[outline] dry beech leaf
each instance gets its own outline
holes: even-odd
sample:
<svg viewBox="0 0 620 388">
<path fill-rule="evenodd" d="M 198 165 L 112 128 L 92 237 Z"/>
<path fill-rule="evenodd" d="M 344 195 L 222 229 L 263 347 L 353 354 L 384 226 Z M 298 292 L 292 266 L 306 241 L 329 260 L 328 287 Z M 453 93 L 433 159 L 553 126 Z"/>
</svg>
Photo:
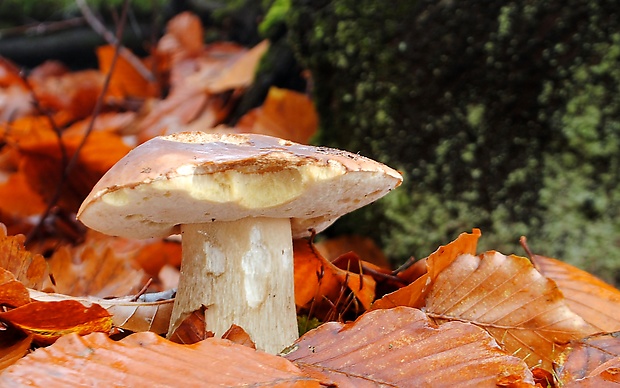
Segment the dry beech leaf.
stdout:
<svg viewBox="0 0 620 388">
<path fill-rule="evenodd" d="M 391 267 L 387 258 L 383 252 L 371 238 L 357 235 L 345 235 L 320 241 L 315 243 L 315 248 L 326 258 L 333 261 L 336 258 L 348 252 L 353 251 L 366 262 L 371 263 L 379 267 L 387 269 Z"/>
<path fill-rule="evenodd" d="M 618 368 L 620 353 L 620 339 L 616 333 L 610 334 L 602 334 L 596 335 L 572 342 L 565 354 L 565 359 L 558 372 L 559 380 L 565 387 L 570 386 L 574 382 L 575 387 L 581 383 L 585 386 L 597 381 L 599 385 L 588 385 L 593 387 L 601 386 L 600 384 L 606 376 L 598 376 L 608 368 L 600 368 L 608 363 L 616 364 L 615 368 Z M 579 380 L 585 380 L 580 383 Z"/>
<path fill-rule="evenodd" d="M 459 256 L 435 278 L 426 297 L 425 311 L 438 322 L 460 321 L 473 323 L 486 330 L 510 353 L 523 358 L 531 366 L 538 366 L 551 371 L 553 363 L 569 342 L 593 333 L 593 328 L 568 308 L 561 293 L 553 281 L 546 278 L 533 268 L 532 264 L 526 258 L 515 256 L 506 256 L 492 251 L 478 256 L 467 254 Z"/>
<path fill-rule="evenodd" d="M 27 217 L 32 215 L 41 214 L 45 210 L 46 206 L 41 196 L 33 190 L 27 182 L 25 175 L 20 171 L 10 175 L 6 181 L 0 185 L 0 213 L 3 215 L 10 215 L 14 217 Z"/>
<path fill-rule="evenodd" d="M 33 254 L 26 250 L 24 246 L 25 237 L 23 235 L 11 236 L 7 236 L 4 230 L 0 227 L 0 268 L 4 268 L 13 274 L 17 280 L 24 284 L 26 287 L 40 289 L 44 280 L 47 276 L 47 265 L 45 259 L 40 254 Z"/>
<path fill-rule="evenodd" d="M 256 349 L 256 345 L 255 344 L 248 333 L 241 327 L 237 325 L 232 324 L 230 328 L 222 335 L 222 338 L 234 342 L 234 343 L 249 347 L 249 348 Z"/>
<path fill-rule="evenodd" d="M 342 289 L 348 289 L 362 305 L 366 310 L 375 298 L 375 281 L 371 276 L 352 273 L 338 268 L 319 254 L 314 247 L 311 241 L 304 239 L 296 239 L 293 244 L 295 273 L 295 299 L 297 306 L 303 307 L 314 301 L 315 305 L 327 299 L 334 305 L 347 298 L 342 298 Z"/>
<path fill-rule="evenodd" d="M 145 98 L 154 97 L 158 95 L 157 85 L 145 79 L 141 73 L 128 61 L 123 56 L 119 56 L 115 64 L 106 95 L 108 97 L 121 98 Z M 108 74 L 111 67 L 115 51 L 115 47 L 111 45 L 105 45 L 97 48 L 96 51 L 99 63 L 99 69 L 102 74 Z"/>
<path fill-rule="evenodd" d="M 206 330 L 205 317 L 205 313 L 206 309 L 205 306 L 201 306 L 201 308 L 188 315 L 169 337 L 170 341 L 181 344 L 192 344 L 214 336 L 214 333 Z"/>
<path fill-rule="evenodd" d="M 43 302 L 52 301 L 74 300 L 79 302 L 86 306 L 96 304 L 106 309 L 112 317 L 112 323 L 115 327 L 135 332 L 145 331 L 149 331 L 162 334 L 167 332 L 174 301 L 169 295 L 162 295 L 163 300 L 158 300 L 157 295 L 146 294 L 141 297 L 144 301 L 134 301 L 134 297 L 129 297 L 106 299 L 91 297 L 75 297 L 59 294 L 39 292 L 34 290 L 28 290 L 32 299 Z"/>
<path fill-rule="evenodd" d="M 224 63 L 217 74 L 206 78 L 201 74 L 196 81 L 208 92 L 212 94 L 222 93 L 228 90 L 249 87 L 252 83 L 260 60 L 269 47 L 269 40 L 264 40 L 249 50 L 231 57 L 227 63 Z M 189 82 L 195 81 L 193 77 L 190 77 Z"/>
<path fill-rule="evenodd" d="M 27 304 L 0 314 L 0 320 L 13 326 L 33 336 L 33 341 L 42 344 L 51 344 L 58 338 L 69 333 L 86 334 L 98 331 L 109 332 L 112 326 L 112 321 L 109 313 L 100 306 L 96 304 L 86 307 L 77 301 L 67 300 L 55 302 L 45 302 L 33 301 Z"/>
<path fill-rule="evenodd" d="M 532 374 L 523 361 L 502 351 L 493 339 L 483 330 L 471 324 L 454 322 L 436 327 L 421 310 L 403 307 L 368 312 L 352 323 L 344 324 L 332 322 L 325 324 L 301 337 L 285 356 L 309 375 L 342 386 L 366 387 L 387 386 L 479 387 L 514 386 L 533 386 Z"/>
<path fill-rule="evenodd" d="M 58 204 L 71 211 L 76 211 L 94 186 L 107 170 L 126 154 L 130 149 L 119 136 L 112 132 L 91 132 L 80 152 L 77 164 L 68 177 Z M 20 169 L 26 176 L 31 187 L 48 202 L 53 195 L 60 179 L 62 160 L 57 138 L 48 134 L 40 141 L 20 139 L 19 147 L 22 157 Z M 80 133 L 63 135 L 62 140 L 69 158 L 75 153 L 83 137 Z"/>
<path fill-rule="evenodd" d="M 581 317 L 598 331 L 605 332 L 620 331 L 620 291 L 592 275 L 571 265 L 552 258 L 536 255 L 532 255 L 531 259 L 535 267 L 544 275 L 554 281 L 562 292 L 566 302 L 570 309 Z"/>
<path fill-rule="evenodd" d="M 199 17 L 189 12 L 183 12 L 173 17 L 166 25 L 166 34 L 159 40 L 157 48 L 157 54 L 160 58 L 164 56 L 170 56 L 169 61 L 175 62 L 181 59 L 199 55 L 204 48 L 203 39 L 204 30 Z"/>
<path fill-rule="evenodd" d="M 193 386 L 197 387 L 218 386 L 234 387 L 238 386 L 319 387 L 319 382 L 306 376 L 288 360 L 224 340 L 211 338 L 192 345 L 179 345 L 166 340 L 152 333 L 135 333 L 115 343 L 102 333 L 95 333 L 84 337 L 69 335 L 60 339 L 52 346 L 38 349 L 7 369 L 0 376 L 0 385 L 40 387 L 61 386 L 108 386 L 149 387 Z"/>
<path fill-rule="evenodd" d="M 427 268 L 427 272 L 419 277 L 419 267 L 415 265 L 398 274 L 398 277 L 406 281 L 416 280 L 411 284 L 385 296 L 373 304 L 372 309 L 389 308 L 397 306 L 422 307 L 425 302 L 425 297 L 438 273 L 444 268 L 451 264 L 458 255 L 465 254 L 475 254 L 478 240 L 481 235 L 480 229 L 475 229 L 470 233 L 462 233 L 453 241 L 445 246 L 441 246 L 427 258 L 423 261 Z"/>
<path fill-rule="evenodd" d="M 57 293 L 74 296 L 117 297 L 135 294 L 140 290 L 145 283 L 145 275 L 142 270 L 134 268 L 132 263 L 126 255 L 118 254 L 110 247 L 106 245 L 104 240 L 103 242 L 85 245 L 75 248 L 71 248 L 64 246 L 57 249 L 48 261 L 50 272 L 54 275 L 55 285 L 50 285 Z"/>
<path fill-rule="evenodd" d="M 245 114 L 236 125 L 242 132 L 264 134 L 290 140 L 298 143 L 307 144 L 316 132 L 318 125 L 318 117 L 312 100 L 306 95 L 295 91 L 271 87 L 262 106 L 254 109 Z"/>
<path fill-rule="evenodd" d="M 32 344 L 32 336 L 28 336 L 14 328 L 8 328 L 4 329 L 3 333 L 0 337 L 0 373 L 5 369 L 15 363 L 27 354 Z"/>
<path fill-rule="evenodd" d="M 0 268 L 0 305 L 4 306 L 17 307 L 24 305 L 30 302 L 30 296 L 28 291 L 24 284 L 16 280 L 13 274 L 4 268 Z"/>
</svg>

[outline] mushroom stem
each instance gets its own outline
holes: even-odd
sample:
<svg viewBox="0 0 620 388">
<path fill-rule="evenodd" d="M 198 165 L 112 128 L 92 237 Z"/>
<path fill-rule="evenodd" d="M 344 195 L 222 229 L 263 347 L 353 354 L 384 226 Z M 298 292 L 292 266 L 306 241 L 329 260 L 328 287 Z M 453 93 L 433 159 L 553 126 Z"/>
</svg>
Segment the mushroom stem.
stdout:
<svg viewBox="0 0 620 388">
<path fill-rule="evenodd" d="M 170 324 L 169 335 L 178 327 L 186 316 L 199 309 L 203 304 L 206 308 L 205 317 L 207 329 L 220 337 L 233 323 L 242 327 L 256 343 L 257 348 L 275 354 L 291 344 L 298 336 L 294 298 L 294 282 L 291 226 L 289 218 L 245 218 L 237 221 L 182 225 L 182 259 L 181 275 Z"/>
</svg>

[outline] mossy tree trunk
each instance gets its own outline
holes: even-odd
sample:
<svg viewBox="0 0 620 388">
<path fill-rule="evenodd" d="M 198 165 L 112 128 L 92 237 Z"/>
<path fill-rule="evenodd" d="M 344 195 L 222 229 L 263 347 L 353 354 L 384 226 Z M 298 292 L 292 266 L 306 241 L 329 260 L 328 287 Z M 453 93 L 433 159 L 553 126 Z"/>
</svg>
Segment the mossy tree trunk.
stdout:
<svg viewBox="0 0 620 388">
<path fill-rule="evenodd" d="M 288 26 L 290 40 L 303 64 L 312 71 L 315 97 L 321 118 L 321 143 L 357 151 L 403 170 L 407 183 L 372 209 L 353 215 L 339 224 L 340 231 L 355 231 L 378 237 L 392 257 L 424 256 L 459 233 L 480 226 L 483 231 L 482 245 L 522 254 L 516 241 L 525 233 L 537 252 L 566 259 L 614 280 L 608 269 L 620 267 L 620 93 L 620 25 L 615 1 L 561 0 L 537 1 L 453 1 L 293 0 Z"/>
</svg>

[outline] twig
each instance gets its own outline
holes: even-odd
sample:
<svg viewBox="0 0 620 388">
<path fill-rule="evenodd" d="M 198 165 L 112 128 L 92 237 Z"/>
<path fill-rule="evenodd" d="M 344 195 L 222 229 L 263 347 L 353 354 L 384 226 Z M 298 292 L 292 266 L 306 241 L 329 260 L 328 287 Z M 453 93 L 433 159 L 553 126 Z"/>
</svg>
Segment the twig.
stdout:
<svg viewBox="0 0 620 388">
<path fill-rule="evenodd" d="M 120 50 L 120 37 L 123 31 L 126 19 L 129 0 L 124 0 L 120 23 L 118 24 L 116 33 L 119 38 L 115 46 L 115 50 L 108 73 L 107 73 L 100 93 L 97 100 L 88 126 L 80 142 L 71 158 L 67 162 L 62 175 L 54 193 L 45 211 L 38 222 L 29 233 L 26 239 L 26 245 L 36 236 L 61 196 L 62 190 L 72 170 L 76 164 L 82 149 L 94 127 L 94 123 L 103 105 L 105 95 L 109 86 L 112 74 L 118 58 Z"/>
<path fill-rule="evenodd" d="M 120 47 L 120 53 L 140 74 L 143 77 L 150 82 L 155 82 L 155 77 L 151 71 L 129 50 L 120 44 L 121 36 L 115 36 L 109 31 L 106 28 L 94 14 L 88 6 L 85 0 L 75 0 L 78 7 L 79 7 L 82 14 L 93 30 L 100 35 L 111 45 Z M 121 19 L 126 18 L 121 15 Z"/>
<path fill-rule="evenodd" d="M 60 31 L 71 28 L 80 26 L 85 23 L 85 17 L 76 17 L 60 21 L 48 22 L 40 22 L 23 26 L 12 27 L 8 28 L 0 29 L 0 38 L 4 38 L 19 35 L 42 35 L 46 33 Z"/>
</svg>

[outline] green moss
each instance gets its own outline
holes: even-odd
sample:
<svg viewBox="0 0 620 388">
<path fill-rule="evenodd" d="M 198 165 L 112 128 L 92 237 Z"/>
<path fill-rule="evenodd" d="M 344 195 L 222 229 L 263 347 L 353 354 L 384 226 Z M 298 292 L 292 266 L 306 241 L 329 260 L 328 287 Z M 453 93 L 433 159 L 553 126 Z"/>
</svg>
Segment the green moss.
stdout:
<svg viewBox="0 0 620 388">
<path fill-rule="evenodd" d="M 538 253 L 560 257 L 598 271 L 620 267 L 619 231 L 620 199 L 620 67 L 620 28 L 613 1 L 553 0 L 543 2 L 491 1 L 481 5 L 475 2 L 393 1 L 389 7 L 380 7 L 372 0 L 325 0 L 317 3 L 293 0 L 289 22 L 290 40 L 299 57 L 313 73 L 316 100 L 321 119 L 320 143 L 355 151 L 387 163 L 405 172 L 406 181 L 403 186 L 375 205 L 336 224 L 332 232 L 357 232 L 377 237 L 391 257 L 402 260 L 412 255 L 422 257 L 473 226 L 483 228 L 482 247 L 522 253 L 517 240 L 524 233 Z"/>
</svg>

